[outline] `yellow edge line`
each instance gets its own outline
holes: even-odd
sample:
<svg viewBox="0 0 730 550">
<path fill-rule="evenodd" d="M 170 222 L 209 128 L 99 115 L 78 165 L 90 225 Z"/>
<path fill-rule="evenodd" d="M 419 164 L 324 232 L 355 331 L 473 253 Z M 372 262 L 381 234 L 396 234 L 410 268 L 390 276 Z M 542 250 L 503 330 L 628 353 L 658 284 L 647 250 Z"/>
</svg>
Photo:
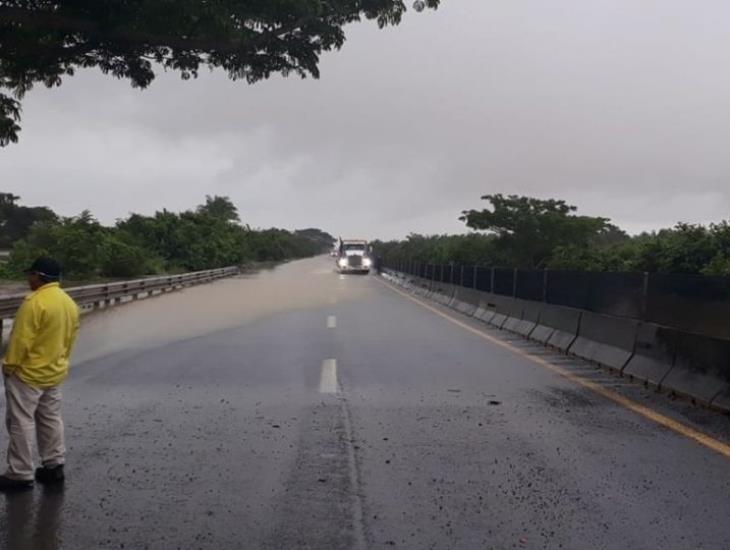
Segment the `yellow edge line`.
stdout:
<svg viewBox="0 0 730 550">
<path fill-rule="evenodd" d="M 392 286 L 384 281 L 376 279 L 388 288 L 418 304 L 445 319 L 487 341 L 520 356 L 608 399 L 658 424 L 697 442 L 702 445 L 713 450 L 730 459 L 730 446 L 704 433 L 655 411 L 602 386 L 591 381 L 578 376 L 539 357 L 524 351 L 473 327 L 445 313 L 417 298 Z"/>
</svg>

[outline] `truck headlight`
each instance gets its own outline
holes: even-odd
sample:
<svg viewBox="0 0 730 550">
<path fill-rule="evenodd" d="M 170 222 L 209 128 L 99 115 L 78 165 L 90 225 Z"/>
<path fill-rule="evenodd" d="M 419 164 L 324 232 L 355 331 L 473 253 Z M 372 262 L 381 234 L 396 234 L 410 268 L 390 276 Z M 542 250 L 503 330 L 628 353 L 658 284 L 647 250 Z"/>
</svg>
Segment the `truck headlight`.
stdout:
<svg viewBox="0 0 730 550">
<path fill-rule="evenodd" d="M 371 267 L 372 263 L 372 260 L 369 258 L 364 258 L 363 261 L 363 266 L 367 267 Z"/>
<path fill-rule="evenodd" d="M 342 258 L 338 261 L 338 265 L 341 267 L 345 267 L 348 265 L 348 261 L 347 258 Z"/>
</svg>

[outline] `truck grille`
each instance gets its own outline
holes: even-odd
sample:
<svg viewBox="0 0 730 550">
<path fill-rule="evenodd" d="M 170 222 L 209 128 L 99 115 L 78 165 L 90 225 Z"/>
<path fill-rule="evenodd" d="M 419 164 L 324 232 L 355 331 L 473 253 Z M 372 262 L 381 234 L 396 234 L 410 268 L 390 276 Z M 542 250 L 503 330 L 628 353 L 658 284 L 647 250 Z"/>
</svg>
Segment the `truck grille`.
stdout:
<svg viewBox="0 0 730 550">
<path fill-rule="evenodd" d="M 348 257 L 350 267 L 351 266 L 358 267 L 362 265 L 362 256 L 358 255 L 352 255 Z"/>
</svg>

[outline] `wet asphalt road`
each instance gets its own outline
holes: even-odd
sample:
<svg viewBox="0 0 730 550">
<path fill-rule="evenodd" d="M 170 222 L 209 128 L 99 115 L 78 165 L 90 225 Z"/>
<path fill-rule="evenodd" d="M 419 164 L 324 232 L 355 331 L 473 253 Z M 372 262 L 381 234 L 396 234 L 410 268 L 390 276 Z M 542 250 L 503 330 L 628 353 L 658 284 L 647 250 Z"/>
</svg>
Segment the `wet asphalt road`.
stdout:
<svg viewBox="0 0 730 550">
<path fill-rule="evenodd" d="M 396 293 L 374 277 L 336 275 L 328 258 L 286 264 L 274 271 L 199 287 L 86 316 L 65 397 L 68 455 L 66 488 L 61 492 L 33 491 L 0 499 L 0 542 L 7 549 L 74 549 L 393 548 L 730 549 L 730 459 L 642 417 L 452 323 Z M 725 442 L 730 440 L 730 419 L 652 392 L 592 366 L 548 352 L 548 360 Z M 532 344 L 465 321 L 530 351 Z"/>
</svg>

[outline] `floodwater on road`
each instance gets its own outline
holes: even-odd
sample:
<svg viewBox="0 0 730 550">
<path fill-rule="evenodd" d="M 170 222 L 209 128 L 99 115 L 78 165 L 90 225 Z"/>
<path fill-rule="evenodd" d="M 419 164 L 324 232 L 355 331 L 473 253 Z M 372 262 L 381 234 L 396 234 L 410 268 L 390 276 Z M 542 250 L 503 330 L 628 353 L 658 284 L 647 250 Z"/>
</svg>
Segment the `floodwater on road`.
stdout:
<svg viewBox="0 0 730 550">
<path fill-rule="evenodd" d="M 74 355 L 74 363 L 83 362 L 123 350 L 147 348 L 200 336 L 243 325 L 279 312 L 324 306 L 331 302 L 333 293 L 334 266 L 320 258 L 284 263 L 274 268 L 226 279 L 139 301 L 132 306 L 116 307 L 84 316 Z M 358 300 L 363 292 L 362 288 L 354 287 L 340 297 L 344 300 Z"/>
</svg>

